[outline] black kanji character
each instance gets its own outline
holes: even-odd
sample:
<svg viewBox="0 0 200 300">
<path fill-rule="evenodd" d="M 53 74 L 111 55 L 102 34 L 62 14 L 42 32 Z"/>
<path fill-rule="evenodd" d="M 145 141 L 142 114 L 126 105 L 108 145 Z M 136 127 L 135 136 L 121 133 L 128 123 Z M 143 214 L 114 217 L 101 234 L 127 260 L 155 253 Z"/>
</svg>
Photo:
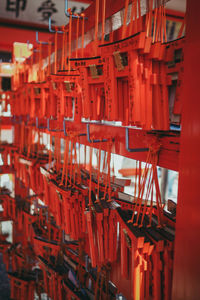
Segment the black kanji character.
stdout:
<svg viewBox="0 0 200 300">
<path fill-rule="evenodd" d="M 26 8 L 27 0 L 7 0 L 6 6 L 6 10 L 9 11 L 16 12 L 16 17 L 20 16 L 19 15 L 20 10 L 24 11 Z"/>
<path fill-rule="evenodd" d="M 48 1 L 44 1 L 41 6 L 37 9 L 38 12 L 42 12 L 42 17 L 43 17 L 42 21 L 48 21 L 52 14 L 53 14 L 57 12 L 57 8 L 56 10 L 55 5 L 51 0 L 46 0 Z M 52 23 L 54 23 L 56 22 L 52 20 Z"/>
<path fill-rule="evenodd" d="M 73 6 L 71 10 L 72 14 L 75 14 L 77 11 L 77 7 L 75 6 Z M 80 14 L 84 11 L 84 7 L 81 7 L 80 10 L 79 14 Z"/>
<path fill-rule="evenodd" d="M 73 6 L 71 10 L 72 14 L 74 14 L 76 12 L 77 8 L 76 6 Z"/>
</svg>

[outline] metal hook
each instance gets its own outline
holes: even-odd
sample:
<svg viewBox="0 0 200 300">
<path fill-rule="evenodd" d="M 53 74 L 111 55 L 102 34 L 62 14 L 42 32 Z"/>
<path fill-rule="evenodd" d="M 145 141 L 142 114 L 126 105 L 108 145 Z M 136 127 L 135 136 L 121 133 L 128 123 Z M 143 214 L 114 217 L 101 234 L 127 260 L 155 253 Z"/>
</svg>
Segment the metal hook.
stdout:
<svg viewBox="0 0 200 300">
<path fill-rule="evenodd" d="M 144 152 L 149 151 L 149 148 L 131 148 L 133 149 L 129 148 L 129 128 L 126 128 L 126 150 L 129 152 Z"/>
<path fill-rule="evenodd" d="M 63 34 L 64 32 L 65 31 L 61 31 L 57 30 L 57 31 L 52 29 L 51 24 L 51 17 L 49 17 L 49 31 L 52 33 L 57 33 L 55 32 Z"/>
<path fill-rule="evenodd" d="M 39 121 L 37 116 L 36 119 L 36 127 L 39 129 L 46 129 L 48 127 L 41 126 L 39 125 Z"/>
<path fill-rule="evenodd" d="M 103 142 L 107 142 L 110 140 L 106 139 L 101 139 L 103 140 L 97 139 L 91 140 L 90 137 L 90 124 L 89 123 L 85 125 L 87 125 L 87 139 L 89 143 L 96 143 Z"/>
<path fill-rule="evenodd" d="M 67 136 L 68 136 L 66 129 L 66 121 L 64 118 L 63 123 L 64 135 Z M 77 135 L 79 136 L 86 136 L 86 134 L 82 133 L 82 134 Z"/>
<path fill-rule="evenodd" d="M 39 41 L 38 34 L 37 30 L 36 32 L 36 40 L 37 44 L 48 45 L 48 42 Z"/>
<path fill-rule="evenodd" d="M 31 51 L 35 52 L 39 52 L 39 50 L 38 49 L 34 49 L 34 46 L 31 50 Z M 29 50 L 28 45 L 30 45 L 30 43 L 28 39 L 27 42 L 27 48 L 30 52 L 30 49 Z"/>
<path fill-rule="evenodd" d="M 70 14 L 68 10 L 69 10 L 68 5 L 68 0 L 65 0 L 65 15 L 68 17 L 72 16 L 72 18 L 74 18 L 79 19 L 77 18 L 82 19 L 84 18 L 86 20 L 89 18 L 77 15 L 71 14 Z"/>
<path fill-rule="evenodd" d="M 47 118 L 47 127 L 48 131 L 53 132 L 61 132 L 64 130 L 60 129 L 50 129 L 50 120 L 51 119 Z"/>
</svg>

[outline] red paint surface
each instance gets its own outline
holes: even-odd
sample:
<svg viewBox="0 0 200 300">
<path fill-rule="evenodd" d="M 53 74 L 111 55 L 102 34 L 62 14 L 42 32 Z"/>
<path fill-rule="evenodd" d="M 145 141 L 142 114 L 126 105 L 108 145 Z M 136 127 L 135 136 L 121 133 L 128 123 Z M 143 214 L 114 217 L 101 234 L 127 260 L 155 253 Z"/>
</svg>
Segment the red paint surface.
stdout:
<svg viewBox="0 0 200 300">
<path fill-rule="evenodd" d="M 16 28 L 12 28 L 4 26 L 1 26 L 0 29 L 0 50 L 5 51 L 12 51 L 12 47 L 14 42 L 28 43 L 26 42 L 28 41 L 35 45 L 37 45 L 36 40 L 36 34 L 34 29 L 32 30 L 28 30 Z M 53 36 L 49 33 L 42 33 L 44 32 L 40 33 L 39 38 L 44 41 L 46 41 Z"/>
<path fill-rule="evenodd" d="M 200 78 L 199 74 L 200 66 L 200 37 L 199 33 L 200 23 L 199 13 L 200 9 L 200 1 L 192 0 L 187 2 L 187 19 L 186 40 L 184 68 L 183 103 L 182 126 L 180 157 L 179 197 L 178 198 L 175 252 L 173 290 L 173 300 L 200 300 L 200 217 L 199 213 L 200 209 L 200 194 L 199 190 L 200 182 L 199 176 L 200 166 L 200 105 L 199 96 Z"/>
</svg>

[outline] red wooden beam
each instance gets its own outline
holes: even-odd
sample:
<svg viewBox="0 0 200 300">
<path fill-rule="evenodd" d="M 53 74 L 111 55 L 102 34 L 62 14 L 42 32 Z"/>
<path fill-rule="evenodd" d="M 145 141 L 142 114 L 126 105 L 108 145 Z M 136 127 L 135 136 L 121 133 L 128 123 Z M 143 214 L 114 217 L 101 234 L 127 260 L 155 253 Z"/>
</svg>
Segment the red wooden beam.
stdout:
<svg viewBox="0 0 200 300">
<path fill-rule="evenodd" d="M 140 148 L 148 147 L 149 143 L 156 137 L 158 138 L 161 144 L 161 148 L 160 152 L 158 165 L 162 167 L 178 171 L 179 167 L 179 161 L 180 133 L 169 133 L 165 132 L 164 134 L 157 132 L 150 132 L 138 129 L 129 129 L 129 148 Z M 115 147 L 113 147 L 112 152 L 127 157 L 140 160 L 145 161 L 146 159 L 147 152 L 139 153 L 132 153 L 127 151 L 125 145 L 125 127 L 114 126 L 102 124 L 90 124 L 90 137 L 94 138 L 98 137 L 99 139 L 106 138 L 115 138 Z M 78 134 L 83 133 L 87 133 L 86 124 L 82 123 L 76 124 L 66 121 L 66 132 L 73 132 Z M 86 137 L 80 137 L 80 143 L 85 145 L 91 146 Z M 2 120 L 2 124 L 7 125 L 11 125 L 11 119 L 4 117 Z M 102 150 L 107 151 L 107 144 L 102 142 Z M 63 132 L 58 133 L 62 138 L 66 138 L 65 137 Z M 99 146 L 99 142 L 92 145 L 96 148 L 100 147 Z M 63 125 L 60 125 L 61 130 Z M 41 129 L 41 131 L 47 131 L 42 129 Z"/>
</svg>

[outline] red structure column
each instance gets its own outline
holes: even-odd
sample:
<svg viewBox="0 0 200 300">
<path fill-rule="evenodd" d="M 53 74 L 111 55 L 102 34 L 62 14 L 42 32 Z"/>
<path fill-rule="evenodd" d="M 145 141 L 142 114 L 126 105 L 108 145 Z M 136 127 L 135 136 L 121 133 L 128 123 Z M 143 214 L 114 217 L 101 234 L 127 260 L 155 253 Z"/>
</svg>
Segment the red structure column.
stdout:
<svg viewBox="0 0 200 300">
<path fill-rule="evenodd" d="M 187 16 L 186 43 L 184 61 L 185 59 L 183 87 L 183 104 L 182 123 L 181 146 L 180 159 L 179 164 L 180 168 L 178 205 L 177 210 L 176 238 L 175 243 L 174 277 L 173 280 L 173 300 L 200 300 L 200 14 L 200 1 L 194 0 L 187 0 Z"/>
</svg>

